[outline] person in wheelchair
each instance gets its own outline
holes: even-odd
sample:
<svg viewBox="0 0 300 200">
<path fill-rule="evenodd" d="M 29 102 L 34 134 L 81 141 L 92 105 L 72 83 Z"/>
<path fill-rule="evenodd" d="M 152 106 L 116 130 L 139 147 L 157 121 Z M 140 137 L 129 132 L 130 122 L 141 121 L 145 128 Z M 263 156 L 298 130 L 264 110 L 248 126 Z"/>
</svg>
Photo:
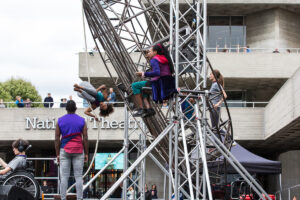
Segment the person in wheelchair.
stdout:
<svg viewBox="0 0 300 200">
<path fill-rule="evenodd" d="M 25 152 L 29 145 L 29 142 L 25 140 L 21 139 L 15 140 L 12 144 L 13 151 L 15 155 L 14 159 L 9 162 L 8 165 L 1 157 L 0 160 L 0 165 L 5 169 L 0 170 L 0 179 L 5 177 L 14 171 L 15 171 L 18 169 L 25 169 L 26 167 L 26 159 L 27 157 Z"/>
</svg>

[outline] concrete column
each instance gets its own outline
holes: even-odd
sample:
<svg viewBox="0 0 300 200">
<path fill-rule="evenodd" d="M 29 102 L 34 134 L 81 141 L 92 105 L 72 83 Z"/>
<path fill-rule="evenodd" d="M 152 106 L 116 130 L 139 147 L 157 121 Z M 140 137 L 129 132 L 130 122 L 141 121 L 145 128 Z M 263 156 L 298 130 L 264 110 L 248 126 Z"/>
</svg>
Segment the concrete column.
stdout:
<svg viewBox="0 0 300 200">
<path fill-rule="evenodd" d="M 282 165 L 282 186 L 283 190 L 287 188 L 291 187 L 295 185 L 300 184 L 300 150 L 294 150 L 296 151 L 291 151 L 280 154 L 279 159 L 281 161 Z M 296 188 L 290 190 L 291 198 L 295 195 L 299 200 L 300 196 L 300 187 L 296 187 Z M 284 190 L 283 193 L 282 199 L 288 199 L 288 191 Z"/>
<path fill-rule="evenodd" d="M 273 48 L 271 49 L 280 48 L 300 48 L 300 35 L 299 31 L 300 25 L 300 20 L 299 22 L 300 15 L 280 8 L 275 8 L 254 13 L 247 16 L 246 27 L 247 25 L 247 34 L 246 32 L 247 39 L 247 43 L 250 47 L 255 48 Z"/>
</svg>

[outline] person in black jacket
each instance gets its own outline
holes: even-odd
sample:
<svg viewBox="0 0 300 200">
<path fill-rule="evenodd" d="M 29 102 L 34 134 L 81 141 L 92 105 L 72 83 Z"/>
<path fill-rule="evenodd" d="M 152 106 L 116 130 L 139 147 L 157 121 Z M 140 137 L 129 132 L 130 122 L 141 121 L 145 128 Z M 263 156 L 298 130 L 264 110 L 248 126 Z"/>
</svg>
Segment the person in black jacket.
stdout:
<svg viewBox="0 0 300 200">
<path fill-rule="evenodd" d="M 148 190 L 148 187 L 146 183 L 145 185 L 145 198 L 143 199 L 148 200 L 152 200 L 151 192 L 152 191 Z M 138 197 L 142 196 L 141 195 L 141 191 L 139 194 L 138 192 Z"/>
<path fill-rule="evenodd" d="M 52 108 L 54 104 L 53 101 L 54 103 L 52 96 L 51 98 L 51 93 L 48 93 L 48 95 L 44 100 L 44 107 L 47 108 Z"/>
<path fill-rule="evenodd" d="M 158 198 L 157 195 L 157 188 L 155 184 L 153 184 L 151 188 L 151 195 L 152 199 L 157 199 Z"/>
</svg>

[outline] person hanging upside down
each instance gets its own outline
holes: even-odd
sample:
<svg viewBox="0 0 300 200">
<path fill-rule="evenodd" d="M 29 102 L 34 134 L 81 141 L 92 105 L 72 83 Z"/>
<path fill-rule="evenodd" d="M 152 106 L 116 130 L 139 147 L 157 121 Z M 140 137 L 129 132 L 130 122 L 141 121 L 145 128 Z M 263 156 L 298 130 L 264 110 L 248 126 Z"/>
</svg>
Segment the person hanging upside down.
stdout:
<svg viewBox="0 0 300 200">
<path fill-rule="evenodd" d="M 146 86 L 152 86 L 152 97 L 153 101 L 162 103 L 164 99 L 165 100 L 169 99 L 173 94 L 177 92 L 175 88 L 175 80 L 171 73 L 174 73 L 174 68 L 171 60 L 167 50 L 160 43 L 151 47 L 147 54 L 147 58 L 150 60 L 150 64 L 152 71 L 150 72 L 136 72 L 136 75 L 142 77 L 149 77 L 152 79 L 149 81 L 145 81 L 135 82 L 132 84 L 132 88 L 135 100 L 138 106 L 138 110 L 132 115 L 135 117 L 141 116 L 146 117 L 155 115 L 155 111 L 151 107 L 146 94 L 142 96 L 142 88 Z M 145 109 L 143 106 L 143 101 L 144 99 Z"/>
<path fill-rule="evenodd" d="M 106 117 L 114 111 L 113 106 L 114 105 L 103 102 L 106 101 L 108 97 L 108 93 L 107 89 L 105 85 L 102 85 L 96 89 L 88 82 L 84 81 L 86 82 L 82 82 L 79 86 L 78 84 L 74 84 L 74 91 L 80 92 L 79 93 L 80 97 L 85 99 L 90 102 L 91 106 L 92 107 L 87 108 L 84 113 L 89 116 L 93 117 L 97 120 L 99 119 L 91 113 L 93 109 L 94 110 L 98 107 L 100 107 L 100 116 Z"/>
</svg>

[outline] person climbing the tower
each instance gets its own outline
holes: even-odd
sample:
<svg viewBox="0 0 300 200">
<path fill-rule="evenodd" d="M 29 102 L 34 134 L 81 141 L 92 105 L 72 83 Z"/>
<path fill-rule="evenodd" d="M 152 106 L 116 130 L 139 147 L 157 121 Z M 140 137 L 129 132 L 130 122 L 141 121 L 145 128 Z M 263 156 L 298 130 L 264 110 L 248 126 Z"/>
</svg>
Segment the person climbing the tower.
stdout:
<svg viewBox="0 0 300 200">
<path fill-rule="evenodd" d="M 106 87 L 104 84 L 99 87 L 96 89 L 88 82 L 85 81 L 79 84 L 74 84 L 74 91 L 76 91 L 79 93 L 78 96 L 85 99 L 89 102 L 90 102 L 91 106 L 86 109 L 84 113 L 89 116 L 93 117 L 97 120 L 99 119 L 91 113 L 93 109 L 94 111 L 98 106 L 100 109 L 100 116 L 106 117 L 114 111 L 113 106 L 112 104 L 105 103 L 108 97 L 108 92 Z"/>
<path fill-rule="evenodd" d="M 152 79 L 149 81 L 145 81 L 135 82 L 131 84 L 135 101 L 138 106 L 138 110 L 132 115 L 135 117 L 147 117 L 155 115 L 155 111 L 151 107 L 148 99 L 148 95 L 142 94 L 143 87 L 150 86 L 152 87 L 152 97 L 153 101 L 162 103 L 164 99 L 165 100 L 169 99 L 173 94 L 177 92 L 175 88 L 175 80 L 172 75 L 174 72 L 174 67 L 168 52 L 164 46 L 159 43 L 150 48 L 147 54 L 147 58 L 150 60 L 151 72 L 136 72 L 136 75 L 143 78 L 148 77 Z M 145 109 L 143 106 L 143 101 L 145 105 Z"/>
<path fill-rule="evenodd" d="M 212 84 L 209 91 L 210 92 L 210 96 L 209 99 L 211 103 L 213 108 L 211 110 L 210 115 L 212 128 L 216 130 L 218 128 L 220 119 L 220 110 L 222 102 L 227 98 L 227 95 L 224 89 L 224 78 L 220 72 L 219 70 L 215 69 L 210 74 L 209 79 L 212 83 Z"/>
</svg>

